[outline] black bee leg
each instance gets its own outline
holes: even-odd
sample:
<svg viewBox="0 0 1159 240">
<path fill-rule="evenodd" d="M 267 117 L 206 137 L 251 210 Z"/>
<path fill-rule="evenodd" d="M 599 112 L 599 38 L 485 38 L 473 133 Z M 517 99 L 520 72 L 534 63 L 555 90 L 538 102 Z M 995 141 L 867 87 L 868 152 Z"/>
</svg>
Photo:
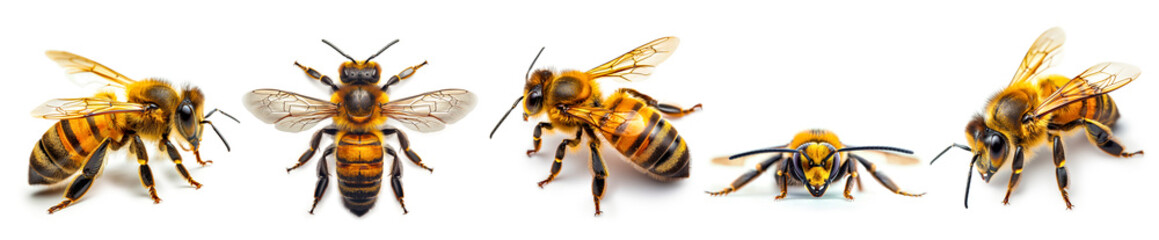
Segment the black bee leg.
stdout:
<svg viewBox="0 0 1159 240">
<path fill-rule="evenodd" d="M 533 144 L 534 148 L 527 151 L 528 158 L 535 153 L 539 151 L 541 146 L 541 138 L 543 129 L 551 130 L 553 127 L 550 122 L 541 122 L 534 128 L 533 137 Z"/>
<path fill-rule="evenodd" d="M 918 197 L 923 195 L 926 193 L 919 193 L 915 194 L 902 191 L 899 188 L 888 176 L 881 172 L 876 170 L 876 165 L 870 162 L 859 156 L 853 154 L 849 154 L 850 157 L 857 160 L 863 167 L 867 169 L 876 180 L 885 187 L 896 194 L 913 197 Z M 1022 160 L 1016 160 L 1020 162 Z"/>
<path fill-rule="evenodd" d="M 181 160 L 181 153 L 177 151 L 177 147 L 173 146 L 173 143 L 170 143 L 169 138 L 165 138 L 161 137 L 161 147 L 165 147 L 165 152 L 169 154 L 169 160 L 173 160 L 177 168 L 177 173 L 181 173 L 181 177 L 184 177 L 185 181 L 189 181 L 188 182 L 197 189 L 202 189 L 202 183 L 195 181 L 193 176 L 189 176 L 189 170 L 185 168 Z M 140 152 L 144 154 L 144 150 Z"/>
<path fill-rule="evenodd" d="M 660 103 L 653 98 L 634 89 L 628 88 L 622 88 L 617 90 L 616 92 L 625 93 L 644 100 L 648 105 L 671 117 L 681 117 L 703 108 L 699 103 L 692 107 L 687 109 L 683 109 L 676 105 L 664 103 Z"/>
<path fill-rule="evenodd" d="M 574 139 L 564 139 L 557 148 L 557 151 L 555 155 L 554 161 L 552 165 L 551 172 L 548 178 L 538 183 L 538 186 L 542 188 L 546 184 L 550 182 L 555 179 L 561 169 L 562 165 L 562 161 L 565 155 L 568 148 L 572 148 L 578 146 L 581 140 L 583 133 L 583 129 L 578 130 Z"/>
<path fill-rule="evenodd" d="M 329 128 L 324 128 L 316 132 L 311 139 L 309 147 L 300 157 L 295 165 L 286 169 L 287 173 L 307 163 L 312 157 L 315 153 L 317 149 L 324 134 L 333 135 L 337 133 L 337 129 L 328 127 Z"/>
<path fill-rule="evenodd" d="M 91 152 L 86 160 L 84 167 L 82 168 L 77 177 L 75 177 L 67 188 L 64 195 L 65 200 L 60 203 L 49 208 L 47 213 L 51 214 L 68 206 L 82 197 L 88 190 L 102 168 L 104 164 L 106 154 L 111 140 L 107 138 L 102 141 L 100 145 Z"/>
<path fill-rule="evenodd" d="M 295 62 L 294 65 L 299 67 L 302 70 L 310 77 L 313 79 L 321 81 L 324 84 L 331 88 L 332 91 L 336 91 L 339 89 L 329 77 L 320 73 L 312 68 L 301 65 L 297 62 Z"/>
<path fill-rule="evenodd" d="M 131 134 L 131 136 L 126 136 L 131 141 L 129 147 L 131 152 L 136 156 L 139 167 L 139 177 L 142 184 L 148 191 L 150 196 L 155 203 L 159 203 L 161 200 L 157 194 L 151 169 L 148 165 L 148 157 L 145 146 L 139 136 L 135 134 Z"/>
<path fill-rule="evenodd" d="M 1125 152 L 1123 147 L 1113 135 L 1109 127 L 1098 122 L 1088 119 L 1081 119 L 1084 126 L 1087 131 L 1087 135 L 1089 140 L 1103 151 L 1111 155 L 1121 157 L 1131 157 L 1137 154 L 1143 154 L 1142 150 L 1131 153 Z"/>
<path fill-rule="evenodd" d="M 1054 164 L 1056 168 L 1056 177 L 1058 184 L 1059 190 L 1063 199 L 1066 204 L 1067 209 L 1071 209 L 1073 206 L 1069 200 L 1068 192 L 1067 190 L 1069 183 L 1068 175 L 1065 166 L 1066 162 L 1063 143 L 1058 135 L 1049 134 L 1050 140 L 1052 147 Z"/>
<path fill-rule="evenodd" d="M 592 190 L 595 207 L 595 215 L 599 215 L 603 212 L 600 209 L 600 201 L 604 195 L 608 173 L 606 168 L 606 164 L 602 158 L 599 151 L 600 143 L 597 139 L 592 139 L 589 143 L 591 155 L 590 168 L 593 175 Z M 584 128 L 589 131 L 589 136 L 594 136 L 590 129 Z"/>
<path fill-rule="evenodd" d="M 391 128 L 387 128 L 382 130 L 383 135 L 395 134 L 399 142 L 401 148 L 403 152 L 412 162 L 420 167 L 425 169 L 429 171 L 429 172 L 433 172 L 433 169 L 427 166 L 422 163 L 422 159 L 410 148 L 409 141 L 406 135 L 401 130 Z"/>
<path fill-rule="evenodd" d="M 392 148 L 388 147 L 383 147 L 385 153 L 393 158 L 392 163 L 390 174 L 391 187 L 396 198 L 405 214 L 410 212 L 407 210 L 403 200 L 404 194 L 402 185 L 401 180 L 402 173 L 401 164 L 396 153 Z"/>
<path fill-rule="evenodd" d="M 726 195 L 740 189 L 752 180 L 759 176 L 767 170 L 775 163 L 782 160 L 783 156 L 779 153 L 768 159 L 757 164 L 755 169 L 747 172 L 740 176 L 731 183 L 730 186 L 719 191 L 713 192 L 705 191 L 712 196 L 719 196 Z"/>
<path fill-rule="evenodd" d="M 1012 173 L 1008 187 L 1007 192 L 1003 201 L 1003 205 L 1009 205 L 1009 199 L 1013 190 L 1017 187 L 1023 168 L 1024 157 L 1023 148 L 1020 146 L 1015 149 L 1015 153 L 1012 164 Z"/>
<path fill-rule="evenodd" d="M 318 164 L 317 173 L 318 178 L 314 194 L 314 198 L 312 206 L 309 212 L 312 215 L 317 205 L 323 196 L 327 188 L 329 180 L 329 174 L 328 165 L 326 160 L 327 156 L 333 153 L 336 147 L 332 144 L 326 148 L 323 153 Z"/>
<path fill-rule="evenodd" d="M 390 86 L 397 83 L 410 77 L 420 68 L 426 65 L 428 63 L 425 61 L 418 65 L 408 67 L 401 71 L 397 74 L 389 78 L 387 82 L 383 86 L 381 89 L 383 92 L 387 91 Z"/>
</svg>

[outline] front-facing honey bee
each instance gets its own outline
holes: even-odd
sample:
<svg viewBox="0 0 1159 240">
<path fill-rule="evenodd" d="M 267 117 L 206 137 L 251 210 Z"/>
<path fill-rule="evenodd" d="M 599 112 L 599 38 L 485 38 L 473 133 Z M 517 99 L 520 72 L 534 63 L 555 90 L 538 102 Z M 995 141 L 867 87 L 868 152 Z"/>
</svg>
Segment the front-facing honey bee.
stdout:
<svg viewBox="0 0 1159 240">
<path fill-rule="evenodd" d="M 445 89 L 391 101 L 386 92 L 390 86 L 411 76 L 427 62 L 406 68 L 392 77 L 382 86 L 377 85 L 380 80 L 381 67 L 376 62 L 370 61 L 399 40 L 394 41 L 364 61 L 355 60 L 327 41 L 322 41 L 350 60 L 342 64 L 339 69 L 341 85 L 335 85 L 330 78 L 311 68 L 294 63 L 312 78 L 320 81 L 332 89 L 331 99 L 327 101 L 276 89 L 260 89 L 252 91 L 244 96 L 244 103 L 249 111 L 262 121 L 274 124 L 279 131 L 297 132 L 309 129 L 325 119 L 332 119 L 333 124 L 320 130 L 313 135 L 309 148 L 287 172 L 303 165 L 314 155 L 324 134 L 334 136 L 334 143 L 325 149 L 318 163 L 318 177 L 311 214 L 325 192 L 329 180 L 326 156 L 335 153 L 339 189 L 347 209 L 361 217 L 375 205 L 383 176 L 383 153 L 393 158 L 390 174 L 391 188 L 405 215 L 407 211 L 403 202 L 403 190 L 400 179 L 402 174 L 401 164 L 394 149 L 385 146 L 383 138 L 387 135 L 395 135 L 403 152 L 414 164 L 433 172 L 431 168 L 424 165 L 418 155 L 410 148 L 409 141 L 403 132 L 386 124 L 387 119 L 396 120 L 408 128 L 422 132 L 431 132 L 443 129 L 445 125 L 460 120 L 475 106 L 475 95 L 463 89 Z"/>
<path fill-rule="evenodd" d="M 677 47 L 679 40 L 675 37 L 663 37 L 650 42 L 606 63 L 585 72 L 570 70 L 559 72 L 541 69 L 531 72 L 529 67 L 523 95 L 512 105 L 512 110 L 522 102 L 525 122 L 531 117 L 546 114 L 550 122 L 541 122 L 534 128 L 533 141 L 534 148 L 527 151 L 528 157 L 540 150 L 542 129 L 575 132 L 575 139 L 566 139 L 558 146 L 549 176 L 537 184 L 541 187 L 554 180 L 561 169 L 562 161 L 567 149 L 577 147 L 585 133 L 588 137 L 591 154 L 590 168 L 594 176 L 592 186 L 593 198 L 597 215 L 601 214 L 599 200 L 603 197 L 608 171 L 598 151 L 600 144 L 596 130 L 641 171 L 657 180 L 666 181 L 687 178 L 689 174 L 689 152 L 684 141 L 661 114 L 678 117 L 693 112 L 700 104 L 686 110 L 671 104 L 660 103 L 649 96 L 628 88 L 617 89 L 609 98 L 603 99 L 596 83 L 597 79 L 616 78 L 631 81 L 642 80 L 649 76 L 656 66 L 666 60 Z M 494 128 L 492 135 L 511 111 L 510 109 Z"/>
<path fill-rule="evenodd" d="M 1085 130 L 1089 140 L 1103 151 L 1113 156 L 1130 157 L 1144 151 L 1128 153 L 1113 136 L 1109 127 L 1120 117 L 1117 107 L 1110 97 L 1106 94 L 1131 82 L 1141 74 L 1139 68 L 1127 64 L 1110 62 L 1097 64 L 1072 79 L 1061 75 L 1039 75 L 1046 69 L 1050 67 L 1059 53 L 1065 38 L 1062 29 L 1052 28 L 1043 33 L 1033 44 L 1023 60 L 1010 84 L 990 99 L 983 114 L 977 115 L 967 124 L 966 133 L 968 145 L 954 144 L 942 151 L 931 163 L 951 148 L 957 147 L 974 153 L 971 164 L 981 175 L 986 182 L 1003 166 L 1009 161 L 1012 171 L 1011 177 L 1003 203 L 1008 204 L 1011 193 L 1018 184 L 1023 168 L 1024 159 L 1030 158 L 1031 148 L 1048 144 L 1052 146 L 1058 188 L 1068 209 L 1072 208 L 1067 191 L 1069 181 L 1065 166 L 1066 162 L 1061 135 L 1081 128 Z M 972 170 L 967 182 L 965 205 L 968 209 L 969 182 L 972 177 Z"/>
<path fill-rule="evenodd" d="M 738 177 L 730 186 L 719 191 L 706 193 L 715 196 L 725 195 L 740 189 L 753 179 L 770 169 L 776 163 L 775 177 L 781 192 L 775 199 L 783 199 L 787 194 L 787 188 L 789 184 L 805 186 L 813 197 L 822 197 L 830 184 L 845 178 L 846 184 L 843 197 L 850 200 L 854 198 L 850 195 L 855 179 L 860 189 L 860 179 L 857 168 L 859 163 L 882 185 L 896 194 L 914 197 L 924 195 L 924 193 L 913 194 L 901 191 L 893 181 L 878 170 L 875 164 L 851 152 L 858 151 L 872 151 L 884 153 L 888 156 L 896 156 L 900 160 L 916 163 L 916 159 L 889 152 L 911 154 L 911 151 L 894 147 L 878 146 L 861 146 L 853 147 L 844 145 L 833 132 L 827 130 L 813 129 L 799 132 L 789 144 L 767 149 L 760 149 L 729 156 L 733 160 L 760 153 L 776 153 L 772 157 L 759 163 L 756 168 Z"/>
<path fill-rule="evenodd" d="M 199 88 L 188 86 L 178 90 L 165 81 L 157 79 L 134 80 L 92 60 L 68 52 L 47 50 L 46 55 L 68 71 L 80 85 L 96 84 L 116 91 L 105 91 L 88 98 L 64 98 L 49 100 L 31 112 L 34 117 L 59 120 L 35 145 L 30 156 L 29 184 L 51 185 L 61 183 L 76 175 L 66 188 L 63 201 L 47 210 L 50 214 L 78 201 L 89 189 L 103 168 L 106 155 L 110 150 L 118 150 L 127 144 L 139 164 L 139 175 L 141 183 L 148 191 L 155 204 L 161 201 L 156 192 L 144 141 L 158 142 L 159 148 L 167 153 L 184 179 L 197 188 L 203 186 L 190 176 L 178 151 L 170 141 L 170 134 L 175 131 L 182 148 L 193 152 L 198 163 L 202 165 L 213 161 L 202 161 L 199 152 L 202 135 L 202 125 L 209 124 L 220 138 L 220 133 L 207 118 L 219 110 L 215 109 L 202 116 L 204 96 Z M 118 99 L 116 90 L 126 93 L 127 101 Z"/>
</svg>

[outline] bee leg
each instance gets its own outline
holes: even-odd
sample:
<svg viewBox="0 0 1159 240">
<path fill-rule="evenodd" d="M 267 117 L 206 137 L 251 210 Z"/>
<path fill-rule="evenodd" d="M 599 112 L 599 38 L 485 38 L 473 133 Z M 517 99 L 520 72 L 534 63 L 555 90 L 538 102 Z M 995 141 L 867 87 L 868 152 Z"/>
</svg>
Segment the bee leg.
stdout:
<svg viewBox="0 0 1159 240">
<path fill-rule="evenodd" d="M 1084 126 L 1087 131 L 1087 135 L 1089 140 L 1103 151 L 1110 155 L 1122 157 L 1131 157 L 1137 154 L 1143 154 L 1142 150 L 1131 153 L 1126 153 L 1123 147 L 1113 135 L 1109 127 L 1098 122 L 1088 119 L 1081 119 Z"/>
<path fill-rule="evenodd" d="M 890 178 L 883 173 L 877 170 L 875 164 L 872 163 L 859 156 L 853 154 L 849 154 L 850 157 L 857 160 L 863 167 L 867 169 L 876 180 L 885 187 L 891 191 L 895 193 L 900 195 L 914 197 L 918 197 L 923 195 L 926 193 L 919 193 L 915 194 L 902 191 L 899 188 Z M 1021 159 L 1016 161 L 1020 163 Z M 1021 156 L 1020 154 L 1017 156 Z"/>
<path fill-rule="evenodd" d="M 388 79 L 388 80 L 381 89 L 383 92 L 387 91 L 390 86 L 397 83 L 410 77 L 420 68 L 426 65 L 428 61 L 424 61 L 424 62 L 418 65 L 408 67 L 401 71 L 397 74 Z"/>
<path fill-rule="evenodd" d="M 1060 193 L 1066 205 L 1067 209 L 1071 209 L 1073 206 L 1069 200 L 1068 192 L 1067 190 L 1069 183 L 1068 175 L 1065 166 L 1065 156 L 1063 143 L 1058 135 L 1050 134 L 1050 140 L 1052 147 L 1054 164 L 1056 167 L 1056 177 Z"/>
<path fill-rule="evenodd" d="M 324 84 L 330 87 L 332 91 L 336 91 L 339 89 L 328 76 L 322 74 L 312 68 L 301 65 L 297 62 L 295 62 L 294 65 L 297 66 L 313 79 L 321 81 Z"/>
<path fill-rule="evenodd" d="M 433 169 L 423 164 L 421 159 L 415 152 L 411 150 L 408 139 L 405 134 L 401 130 L 391 128 L 387 128 L 382 130 L 383 135 L 395 134 L 399 142 L 401 148 L 404 153 L 408 158 L 412 162 L 420 167 L 425 169 L 429 171 L 429 172 L 433 172 Z"/>
<path fill-rule="evenodd" d="M 759 176 L 767 170 L 773 164 L 779 161 L 784 157 L 780 154 L 776 154 L 768 159 L 757 164 L 755 169 L 747 172 L 740 176 L 731 183 L 730 186 L 719 191 L 713 192 L 705 191 L 712 196 L 719 196 L 726 195 L 740 189 L 752 180 Z"/>
<path fill-rule="evenodd" d="M 781 168 L 777 170 L 775 174 L 778 180 L 777 182 L 779 186 L 780 192 L 774 199 L 782 199 L 787 196 L 788 178 L 788 170 L 789 164 L 782 163 Z"/>
<path fill-rule="evenodd" d="M 131 152 L 136 156 L 139 167 L 139 177 L 143 186 L 147 189 L 154 203 L 159 203 L 161 200 L 158 195 L 155 186 L 153 176 L 151 169 L 148 165 L 148 157 L 145 146 L 139 136 L 140 135 L 132 134 L 127 136 L 131 141 L 129 147 Z"/>
<path fill-rule="evenodd" d="M 859 179 L 858 174 L 856 168 L 856 161 L 852 160 L 847 160 L 842 168 L 848 175 L 846 179 L 846 185 L 844 191 L 844 197 L 849 200 L 853 200 L 854 199 L 851 195 L 852 186 L 854 185 L 854 178 Z"/>
<path fill-rule="evenodd" d="M 1017 186 L 1020 179 L 1021 173 L 1023 169 L 1023 161 L 1024 159 L 1023 148 L 1020 146 L 1015 149 L 1015 153 L 1012 164 L 1012 173 L 1007 192 L 1003 201 L 1003 205 L 1009 205 L 1009 199 L 1013 191 Z"/>
<path fill-rule="evenodd" d="M 856 182 L 858 192 L 864 191 L 863 190 L 863 185 L 859 174 L 855 174 L 854 177 L 854 178 Z M 855 166 L 853 172 L 856 173 L 857 171 Z"/>
<path fill-rule="evenodd" d="M 171 160 L 175 163 L 177 171 L 181 174 L 184 179 L 186 180 L 197 189 L 203 186 L 191 177 L 185 166 L 183 165 L 183 161 L 177 149 L 168 139 L 163 137 L 161 141 L 161 144 L 165 149 Z M 143 149 L 141 152 L 144 153 Z M 146 165 L 142 165 L 143 167 Z"/>
<path fill-rule="evenodd" d="M 541 146 L 541 142 L 542 130 L 545 129 L 549 130 L 553 129 L 553 125 L 549 122 L 540 122 L 535 128 L 533 134 L 533 144 L 534 148 L 527 151 L 528 158 L 535 153 L 539 151 Z"/>
<path fill-rule="evenodd" d="M 393 158 L 390 174 L 391 186 L 394 194 L 401 207 L 405 214 L 409 213 L 404 203 L 403 199 L 404 195 L 403 189 L 400 178 L 401 180 L 402 173 L 401 164 L 396 153 L 392 148 L 388 147 L 383 147 L 385 153 Z"/>
<path fill-rule="evenodd" d="M 687 109 L 683 109 L 676 105 L 664 103 L 660 103 L 653 98 L 634 89 L 628 88 L 622 88 L 617 90 L 618 93 L 625 93 L 642 99 L 650 106 L 671 117 L 681 117 L 702 108 L 702 104 L 699 103 L 692 107 Z"/>
<path fill-rule="evenodd" d="M 595 206 L 595 215 L 599 216 L 602 212 L 600 209 L 600 201 L 604 195 L 608 173 L 606 169 L 606 164 L 600 155 L 599 149 L 600 145 L 598 141 L 594 139 L 589 141 L 591 156 L 590 166 L 593 176 L 592 187 L 593 199 Z"/>
<path fill-rule="evenodd" d="M 326 148 L 323 153 L 318 164 L 317 172 L 318 178 L 314 194 L 314 200 L 311 208 L 309 212 L 311 214 L 313 214 L 314 210 L 324 194 L 327 188 L 329 180 L 329 172 L 326 157 L 334 152 L 335 146 L 332 144 Z"/>
<path fill-rule="evenodd" d="M 577 132 L 575 139 L 564 139 L 557 148 L 557 151 L 555 155 L 554 161 L 552 165 L 551 172 L 548 178 L 544 180 L 539 182 L 538 185 L 541 188 L 546 184 L 552 181 L 558 174 L 561 169 L 562 165 L 562 160 L 566 154 L 566 150 L 570 147 L 576 147 L 580 143 L 583 133 L 582 129 Z"/>
<path fill-rule="evenodd" d="M 324 128 L 316 132 L 311 139 L 309 147 L 300 157 L 297 163 L 291 167 L 287 168 L 286 171 L 288 172 L 301 166 L 307 163 L 312 157 L 315 153 L 317 149 L 324 134 L 332 135 L 336 134 L 337 130 L 336 128 L 331 128 L 327 127 L 329 128 Z"/>
<path fill-rule="evenodd" d="M 86 160 L 85 164 L 78 175 L 70 184 L 67 188 L 64 195 L 65 200 L 60 203 L 49 208 L 47 213 L 51 214 L 64 208 L 75 202 L 83 196 L 88 191 L 104 164 L 106 154 L 111 140 L 107 138 L 102 141 L 100 145 L 91 152 Z"/>
</svg>

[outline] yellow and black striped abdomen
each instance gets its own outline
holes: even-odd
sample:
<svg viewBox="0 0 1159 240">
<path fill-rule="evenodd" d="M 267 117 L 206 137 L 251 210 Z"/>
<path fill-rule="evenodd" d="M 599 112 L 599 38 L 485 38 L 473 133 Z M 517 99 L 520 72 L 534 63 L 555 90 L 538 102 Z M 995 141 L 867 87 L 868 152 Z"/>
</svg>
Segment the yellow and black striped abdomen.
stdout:
<svg viewBox="0 0 1159 240">
<path fill-rule="evenodd" d="M 1055 111 L 1051 122 L 1060 125 L 1065 125 L 1081 118 L 1091 119 L 1105 125 L 1110 126 L 1114 124 L 1120 116 L 1116 105 L 1109 95 L 1105 94 L 1093 97 L 1069 104 L 1060 109 Z M 1080 126 L 1078 125 L 1069 125 L 1072 126 Z"/>
<path fill-rule="evenodd" d="M 123 134 L 115 125 L 116 114 L 106 114 L 82 118 L 61 120 L 48 130 L 35 145 L 30 156 L 29 175 L 29 184 L 54 184 L 66 180 L 84 165 L 88 156 L 105 138 L 110 137 L 114 140 L 119 140 Z"/>
<path fill-rule="evenodd" d="M 654 178 L 665 181 L 689 177 L 689 154 L 688 149 L 683 139 L 671 125 L 662 117 L 660 112 L 648 106 L 642 100 L 620 93 L 613 95 L 605 101 L 605 107 L 615 111 L 635 111 L 644 121 L 644 127 L 630 127 L 625 124 L 619 127 L 613 132 L 603 132 L 606 139 L 621 153 L 642 170 Z"/>
<path fill-rule="evenodd" d="M 343 197 L 344 205 L 351 211 L 359 215 L 366 213 L 375 203 L 380 190 L 383 171 L 383 148 L 380 135 L 372 133 L 339 133 L 336 154 L 336 168 L 339 190 Z"/>
</svg>

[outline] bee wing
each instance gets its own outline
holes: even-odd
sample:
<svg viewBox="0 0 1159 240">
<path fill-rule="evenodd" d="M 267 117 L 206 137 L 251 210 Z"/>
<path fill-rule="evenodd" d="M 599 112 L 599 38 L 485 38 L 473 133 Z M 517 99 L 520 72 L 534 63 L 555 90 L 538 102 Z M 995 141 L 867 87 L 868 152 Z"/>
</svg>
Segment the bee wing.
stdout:
<svg viewBox="0 0 1159 240">
<path fill-rule="evenodd" d="M 392 101 L 382 105 L 382 114 L 401 123 L 410 129 L 422 132 L 431 132 L 443 129 L 446 124 L 453 123 L 461 119 L 474 108 L 476 101 L 474 94 L 466 90 L 458 89 L 443 89 Z"/>
<path fill-rule="evenodd" d="M 566 109 L 565 114 L 579 119 L 595 127 L 600 131 L 616 135 L 629 136 L 624 134 L 634 134 L 642 132 L 648 125 L 646 120 L 638 112 L 629 110 L 619 110 L 619 111 L 593 107 L 574 107 Z"/>
<path fill-rule="evenodd" d="M 135 81 L 97 62 L 75 54 L 63 51 L 46 51 L 45 55 L 65 69 L 74 83 L 83 87 L 97 89 L 107 87 L 113 87 L 123 89 Z"/>
<path fill-rule="evenodd" d="M 601 78 L 619 78 L 628 81 L 636 81 L 645 79 L 652 73 L 656 66 L 663 62 L 672 54 L 679 44 L 679 39 L 675 37 L 664 37 L 652 41 L 624 54 L 623 55 L 590 70 L 586 72 L 591 75 L 593 80 Z"/>
<path fill-rule="evenodd" d="M 1036 118 L 1040 117 L 1068 104 L 1110 92 L 1119 88 L 1129 83 L 1134 80 L 1141 74 L 1141 70 L 1137 67 L 1124 63 L 1104 62 L 1091 67 L 1061 87 L 1044 100 L 1036 109 L 1033 116 Z"/>
<path fill-rule="evenodd" d="M 47 101 L 36 108 L 31 112 L 33 117 L 48 119 L 69 119 L 87 117 L 97 115 L 124 112 L 139 112 L 147 109 L 144 105 L 136 103 L 118 102 L 114 100 L 102 98 L 61 98 Z"/>
<path fill-rule="evenodd" d="M 323 120 L 333 117 L 337 111 L 337 105 L 330 102 L 290 92 L 273 89 L 258 89 L 245 94 L 243 100 L 246 107 L 255 117 L 266 123 L 274 124 L 278 130 L 290 132 L 297 132 L 311 128 Z"/>
<path fill-rule="evenodd" d="M 895 152 L 887 151 L 883 151 L 863 150 L 858 152 L 857 150 L 856 155 L 862 156 L 869 155 L 878 155 L 885 159 L 886 163 L 900 165 L 912 165 L 920 163 L 920 159 L 916 155 L 899 153 Z"/>
<path fill-rule="evenodd" d="M 1046 69 L 1054 65 L 1054 60 L 1061 52 L 1061 48 L 1065 40 L 1065 35 L 1061 28 L 1056 27 L 1047 30 L 1034 42 L 1028 51 L 1011 81 L 1010 85 L 1029 80 Z"/>
</svg>

